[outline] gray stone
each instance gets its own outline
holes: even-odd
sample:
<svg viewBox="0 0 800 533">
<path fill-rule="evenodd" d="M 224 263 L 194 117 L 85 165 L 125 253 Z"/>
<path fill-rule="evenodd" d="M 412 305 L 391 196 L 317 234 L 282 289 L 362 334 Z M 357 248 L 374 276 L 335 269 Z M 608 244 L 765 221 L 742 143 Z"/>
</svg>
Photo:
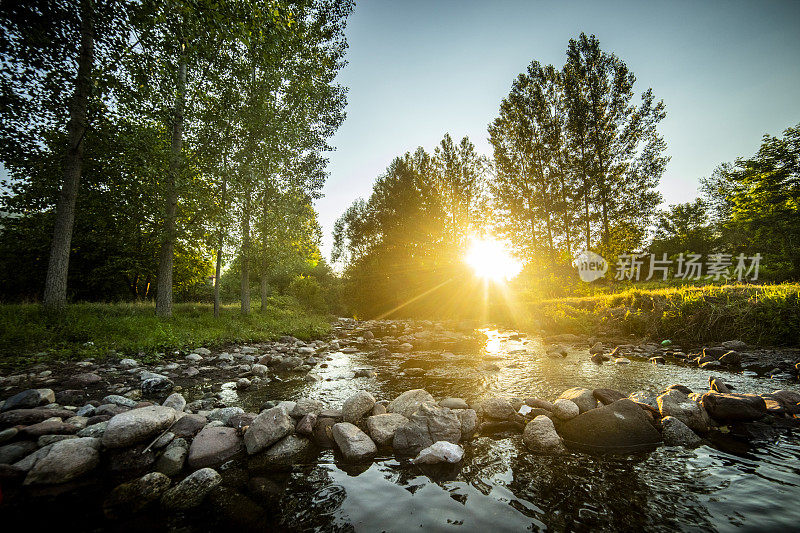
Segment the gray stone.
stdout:
<svg viewBox="0 0 800 533">
<path fill-rule="evenodd" d="M 55 395 L 53 390 L 49 389 L 28 389 L 6 399 L 0 410 L 4 412 L 9 410 L 34 408 L 43 405 L 51 404 L 55 402 Z"/>
<path fill-rule="evenodd" d="M 37 449 L 37 443 L 30 441 L 19 441 L 0 447 L 0 464 L 11 464 L 16 462 L 33 452 Z"/>
<path fill-rule="evenodd" d="M 231 418 L 238 415 L 244 414 L 244 410 L 239 407 L 227 407 L 223 408 L 218 408 L 213 410 L 208 414 L 207 419 L 210 421 L 220 421 L 223 425 L 227 425 Z"/>
<path fill-rule="evenodd" d="M 251 456 L 248 462 L 248 469 L 255 471 L 278 471 L 290 469 L 292 465 L 298 464 L 306 461 L 310 458 L 314 447 L 312 442 L 307 438 L 297 435 L 291 434 L 286 436 L 265 450 L 255 455 Z"/>
<path fill-rule="evenodd" d="M 710 421 L 705 410 L 701 404 L 692 400 L 684 393 L 676 389 L 672 389 L 657 397 L 657 402 L 659 411 L 662 417 L 672 416 L 680 420 L 695 432 L 705 432 L 709 430 L 710 425 Z"/>
<path fill-rule="evenodd" d="M 713 391 L 710 391 L 702 395 L 701 402 L 706 411 L 713 419 L 724 423 L 731 422 L 745 422 L 758 420 L 767 415 L 767 407 L 764 398 L 757 395 L 749 394 L 725 394 Z"/>
<path fill-rule="evenodd" d="M 194 508 L 200 505 L 208 493 L 215 487 L 221 483 L 222 479 L 218 472 L 210 468 L 203 468 L 192 473 L 174 487 L 166 491 L 161 499 L 161 504 L 165 509 L 172 510 L 186 510 Z"/>
<path fill-rule="evenodd" d="M 150 406 L 131 410 L 117 415 L 109 421 L 102 438 L 103 445 L 108 448 L 118 448 L 138 443 L 154 436 L 167 428 L 175 421 L 176 413 L 174 409 L 161 406 Z"/>
<path fill-rule="evenodd" d="M 481 402 L 478 408 L 478 414 L 483 418 L 489 418 L 497 420 L 506 420 L 514 416 L 516 412 L 508 399 L 502 398 L 491 398 Z"/>
<path fill-rule="evenodd" d="M 162 404 L 163 406 L 172 408 L 179 412 L 183 412 L 186 406 L 186 401 L 182 394 L 178 393 L 173 393 L 166 398 Z"/>
<path fill-rule="evenodd" d="M 189 449 L 188 464 L 191 469 L 197 469 L 218 466 L 239 454 L 244 450 L 243 441 L 239 436 L 236 429 L 228 427 L 206 427 L 195 436 Z"/>
<path fill-rule="evenodd" d="M 324 408 L 324 404 L 320 401 L 307 398 L 298 399 L 294 408 L 290 411 L 290 415 L 294 418 L 302 418 L 311 413 L 318 415 Z"/>
<path fill-rule="evenodd" d="M 469 439 L 473 436 L 478 425 L 478 419 L 477 412 L 472 409 L 454 409 L 453 411 L 459 419 L 461 426 L 461 439 Z"/>
<path fill-rule="evenodd" d="M 456 463 L 462 460 L 464 455 L 464 449 L 458 445 L 445 441 L 439 441 L 424 449 L 414 458 L 410 461 L 414 464 L 429 464 L 452 463 Z"/>
<path fill-rule="evenodd" d="M 346 399 L 342 406 L 342 417 L 345 422 L 355 423 L 371 411 L 376 402 L 374 397 L 366 391 L 361 390 Z"/>
<path fill-rule="evenodd" d="M 143 395 L 156 395 L 165 393 L 173 389 L 174 384 L 170 379 L 165 376 L 155 376 L 144 380 L 141 384 L 141 391 Z"/>
<path fill-rule="evenodd" d="M 256 417 L 244 434 L 244 441 L 248 454 L 255 454 L 270 446 L 282 438 L 294 431 L 295 425 L 291 417 L 288 415 L 286 410 L 279 405 L 271 409 L 265 410 Z"/>
<path fill-rule="evenodd" d="M 129 408 L 133 408 L 137 406 L 137 402 L 129 398 L 123 396 L 117 395 L 108 395 L 102 399 L 102 404 L 111 404 L 119 406 Z"/>
<path fill-rule="evenodd" d="M 661 443 L 661 436 L 651 423 L 649 417 L 639 405 L 628 399 L 622 399 L 611 404 L 587 411 L 561 424 L 558 431 L 565 445 L 570 448 L 588 452 L 632 452 L 652 449 Z"/>
<path fill-rule="evenodd" d="M 435 402 L 434 398 L 428 392 L 423 389 L 412 389 L 401 394 L 387 406 L 387 413 L 397 413 L 409 418 L 416 412 L 420 405 L 426 402 Z"/>
<path fill-rule="evenodd" d="M 431 403 L 423 403 L 415 413 L 410 417 L 408 422 L 397 428 L 393 442 L 393 447 L 396 452 L 403 454 L 417 454 L 422 449 L 431 445 L 435 442 L 442 440 L 454 443 L 458 443 L 461 437 L 461 421 L 454 411 L 442 407 L 438 407 Z"/>
<path fill-rule="evenodd" d="M 377 447 L 367 434 L 362 431 L 356 426 L 347 422 L 341 422 L 333 425 L 332 430 L 333 438 L 342 454 L 347 461 L 354 462 L 360 462 L 372 459 L 377 452 Z"/>
<path fill-rule="evenodd" d="M 553 403 L 553 414 L 561 420 L 569 420 L 579 415 L 580 411 L 579 407 L 571 400 L 560 398 Z"/>
<path fill-rule="evenodd" d="M 662 429 L 662 436 L 666 445 L 673 446 L 678 446 L 695 447 L 701 443 L 702 439 L 696 434 L 685 424 L 680 420 L 672 416 L 666 416 L 661 419 Z"/>
<path fill-rule="evenodd" d="M 76 435 L 79 437 L 88 437 L 101 438 L 103 435 L 108 425 L 109 421 L 104 421 L 99 423 L 90 425 L 78 431 Z"/>
<path fill-rule="evenodd" d="M 13 466 L 27 473 L 32 469 L 39 460 L 45 457 L 50 451 L 54 443 L 44 445 L 37 450 L 29 454 L 22 459 L 13 464 Z"/>
<path fill-rule="evenodd" d="M 100 443 L 99 439 L 87 437 L 60 441 L 54 444 L 46 456 L 38 460 L 26 477 L 24 485 L 57 484 L 73 480 L 91 471 L 99 464 L 100 456 L 98 450 Z"/>
<path fill-rule="evenodd" d="M 103 502 L 103 511 L 106 517 L 112 519 L 118 519 L 131 516 L 138 513 L 157 500 L 164 494 L 171 484 L 170 478 L 159 472 L 152 472 L 132 481 L 117 486 Z"/>
<path fill-rule="evenodd" d="M 742 355 L 738 352 L 731 350 L 722 355 L 718 360 L 722 364 L 728 366 L 737 366 L 741 364 L 742 360 Z"/>
<path fill-rule="evenodd" d="M 439 404 L 442 407 L 446 407 L 452 409 L 467 409 L 470 407 L 465 400 L 461 398 L 447 398 L 440 401 Z"/>
<path fill-rule="evenodd" d="M 301 418 L 297 425 L 295 429 L 296 433 L 309 437 L 313 437 L 313 429 L 316 424 L 318 416 L 316 413 L 310 412 Z"/>
<path fill-rule="evenodd" d="M 4 443 L 9 441 L 16 437 L 19 432 L 18 428 L 13 427 L 9 428 L 0 431 L 0 444 L 4 444 Z"/>
<path fill-rule="evenodd" d="M 182 470 L 189 451 L 189 445 L 185 439 L 178 437 L 173 440 L 166 448 L 163 453 L 156 462 L 155 469 L 159 472 L 170 477 L 176 476 Z"/>
<path fill-rule="evenodd" d="M 597 407 L 597 401 L 594 396 L 592 390 L 586 388 L 576 387 L 564 391 L 558 398 L 570 400 L 578 406 L 581 414 Z"/>
<path fill-rule="evenodd" d="M 387 413 L 389 414 L 374 415 L 367 418 L 367 428 L 372 439 L 378 446 L 391 445 L 397 428 L 408 422 L 408 418 L 396 413 Z"/>
<path fill-rule="evenodd" d="M 139 364 L 136 360 L 128 358 L 124 359 L 122 359 L 119 364 L 119 366 L 126 369 L 130 369 L 135 368 L 139 366 Z"/>
<path fill-rule="evenodd" d="M 526 425 L 523 434 L 523 441 L 527 448 L 533 452 L 551 454 L 558 454 L 567 452 L 560 437 L 556 431 L 555 427 L 551 419 L 544 415 L 539 415 Z"/>
</svg>

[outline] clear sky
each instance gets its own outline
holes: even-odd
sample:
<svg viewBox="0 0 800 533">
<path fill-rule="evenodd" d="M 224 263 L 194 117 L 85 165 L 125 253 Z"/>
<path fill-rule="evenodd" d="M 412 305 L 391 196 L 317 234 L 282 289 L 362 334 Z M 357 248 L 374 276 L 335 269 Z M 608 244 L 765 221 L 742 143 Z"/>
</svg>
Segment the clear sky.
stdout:
<svg viewBox="0 0 800 533">
<path fill-rule="evenodd" d="M 349 64 L 340 75 L 340 82 L 349 87 L 347 118 L 331 142 L 337 150 L 330 154 L 330 175 L 317 206 L 323 230 L 323 253 L 329 258 L 333 223 L 355 198 L 369 196 L 374 179 L 385 170 L 392 158 L 421 145 L 430 151 L 447 131 L 457 140 L 467 134 L 482 154 L 491 155 L 486 132 L 515 76 L 533 60 L 562 67 L 568 40 L 583 32 L 597 35 L 603 49 L 619 56 L 637 76 L 637 94 L 651 86 L 657 98 L 665 100 L 667 115 L 661 126 L 671 159 L 659 188 L 667 204 L 688 201 L 696 197 L 699 178 L 709 174 L 719 163 L 755 153 L 763 133 L 778 135 L 787 127 L 800 123 L 800 0 L 768 1 L 643 1 L 521 1 L 361 0 L 348 22 Z"/>
</svg>

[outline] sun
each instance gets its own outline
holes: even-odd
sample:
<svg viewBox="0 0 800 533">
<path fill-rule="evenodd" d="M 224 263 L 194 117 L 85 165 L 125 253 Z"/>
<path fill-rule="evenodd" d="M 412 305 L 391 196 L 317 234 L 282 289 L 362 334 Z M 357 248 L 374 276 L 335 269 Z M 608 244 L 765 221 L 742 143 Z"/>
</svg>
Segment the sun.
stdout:
<svg viewBox="0 0 800 533">
<path fill-rule="evenodd" d="M 507 243 L 493 238 L 472 238 L 470 247 L 465 256 L 465 262 L 473 268 L 475 274 L 479 277 L 497 282 L 504 282 L 512 279 L 522 270 L 522 263 L 509 252 Z"/>
</svg>

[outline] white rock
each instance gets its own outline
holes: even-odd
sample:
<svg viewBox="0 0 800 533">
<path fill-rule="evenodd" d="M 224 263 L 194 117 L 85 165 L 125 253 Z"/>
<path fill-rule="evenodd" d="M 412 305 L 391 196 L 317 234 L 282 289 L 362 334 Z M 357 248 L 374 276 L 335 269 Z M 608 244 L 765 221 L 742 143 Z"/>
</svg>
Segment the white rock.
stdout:
<svg viewBox="0 0 800 533">
<path fill-rule="evenodd" d="M 437 441 L 432 445 L 422 450 L 411 462 L 415 464 L 457 463 L 462 460 L 464 453 L 463 448 L 457 444 L 446 441 Z"/>
</svg>

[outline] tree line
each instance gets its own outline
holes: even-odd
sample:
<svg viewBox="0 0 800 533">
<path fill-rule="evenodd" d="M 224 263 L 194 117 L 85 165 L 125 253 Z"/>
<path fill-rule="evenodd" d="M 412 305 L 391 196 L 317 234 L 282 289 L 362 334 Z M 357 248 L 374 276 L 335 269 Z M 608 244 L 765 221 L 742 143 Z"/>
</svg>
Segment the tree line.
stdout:
<svg viewBox="0 0 800 533">
<path fill-rule="evenodd" d="M 241 310 L 249 313 L 251 285 L 257 279 L 263 307 L 272 281 L 290 271 L 296 276 L 329 275 L 317 249 L 321 232 L 312 205 L 326 179 L 328 140 L 345 118 L 346 89 L 334 80 L 346 59 L 345 23 L 354 6 L 351 1 L 323 0 L 11 0 L 0 9 L 0 50 L 3 60 L 0 100 L 3 140 L 0 157 L 10 177 L 3 186 L 0 274 L 3 299 L 41 299 L 47 308 L 59 309 L 71 298 L 92 300 L 154 298 L 158 315 L 171 316 L 175 291 L 187 298 L 208 297 L 208 279 L 213 275 L 215 312 L 219 310 L 223 263 L 235 265 L 225 275 L 239 275 Z"/>
<path fill-rule="evenodd" d="M 582 34 L 568 43 L 565 64 L 559 68 L 534 61 L 514 80 L 507 96 L 500 103 L 498 115 L 488 126 L 488 136 L 493 152 L 491 159 L 478 156 L 467 137 L 456 146 L 448 133 L 431 155 L 423 147 L 395 159 L 376 181 L 370 198 L 356 200 L 335 223 L 333 261 L 342 265 L 348 301 L 356 313 L 369 317 L 388 313 L 473 315 L 484 295 L 463 262 L 469 238 L 488 234 L 507 241 L 526 266 L 515 285 L 517 291 L 533 291 L 542 296 L 564 296 L 586 287 L 577 277 L 572 261 L 584 250 L 596 251 L 613 265 L 625 253 L 648 253 L 643 269 L 647 271 L 650 253 L 674 258 L 687 253 L 763 254 L 765 266 L 761 279 L 798 279 L 800 259 L 797 255 L 800 160 L 798 128 L 788 129 L 783 138 L 766 137 L 756 156 L 720 166 L 713 175 L 702 180 L 702 196 L 695 201 L 659 209 L 662 199 L 656 188 L 667 165 L 666 144 L 657 127 L 666 115 L 666 107 L 649 88 L 637 94 L 635 76 L 621 59 L 601 49 L 598 38 Z"/>
</svg>

